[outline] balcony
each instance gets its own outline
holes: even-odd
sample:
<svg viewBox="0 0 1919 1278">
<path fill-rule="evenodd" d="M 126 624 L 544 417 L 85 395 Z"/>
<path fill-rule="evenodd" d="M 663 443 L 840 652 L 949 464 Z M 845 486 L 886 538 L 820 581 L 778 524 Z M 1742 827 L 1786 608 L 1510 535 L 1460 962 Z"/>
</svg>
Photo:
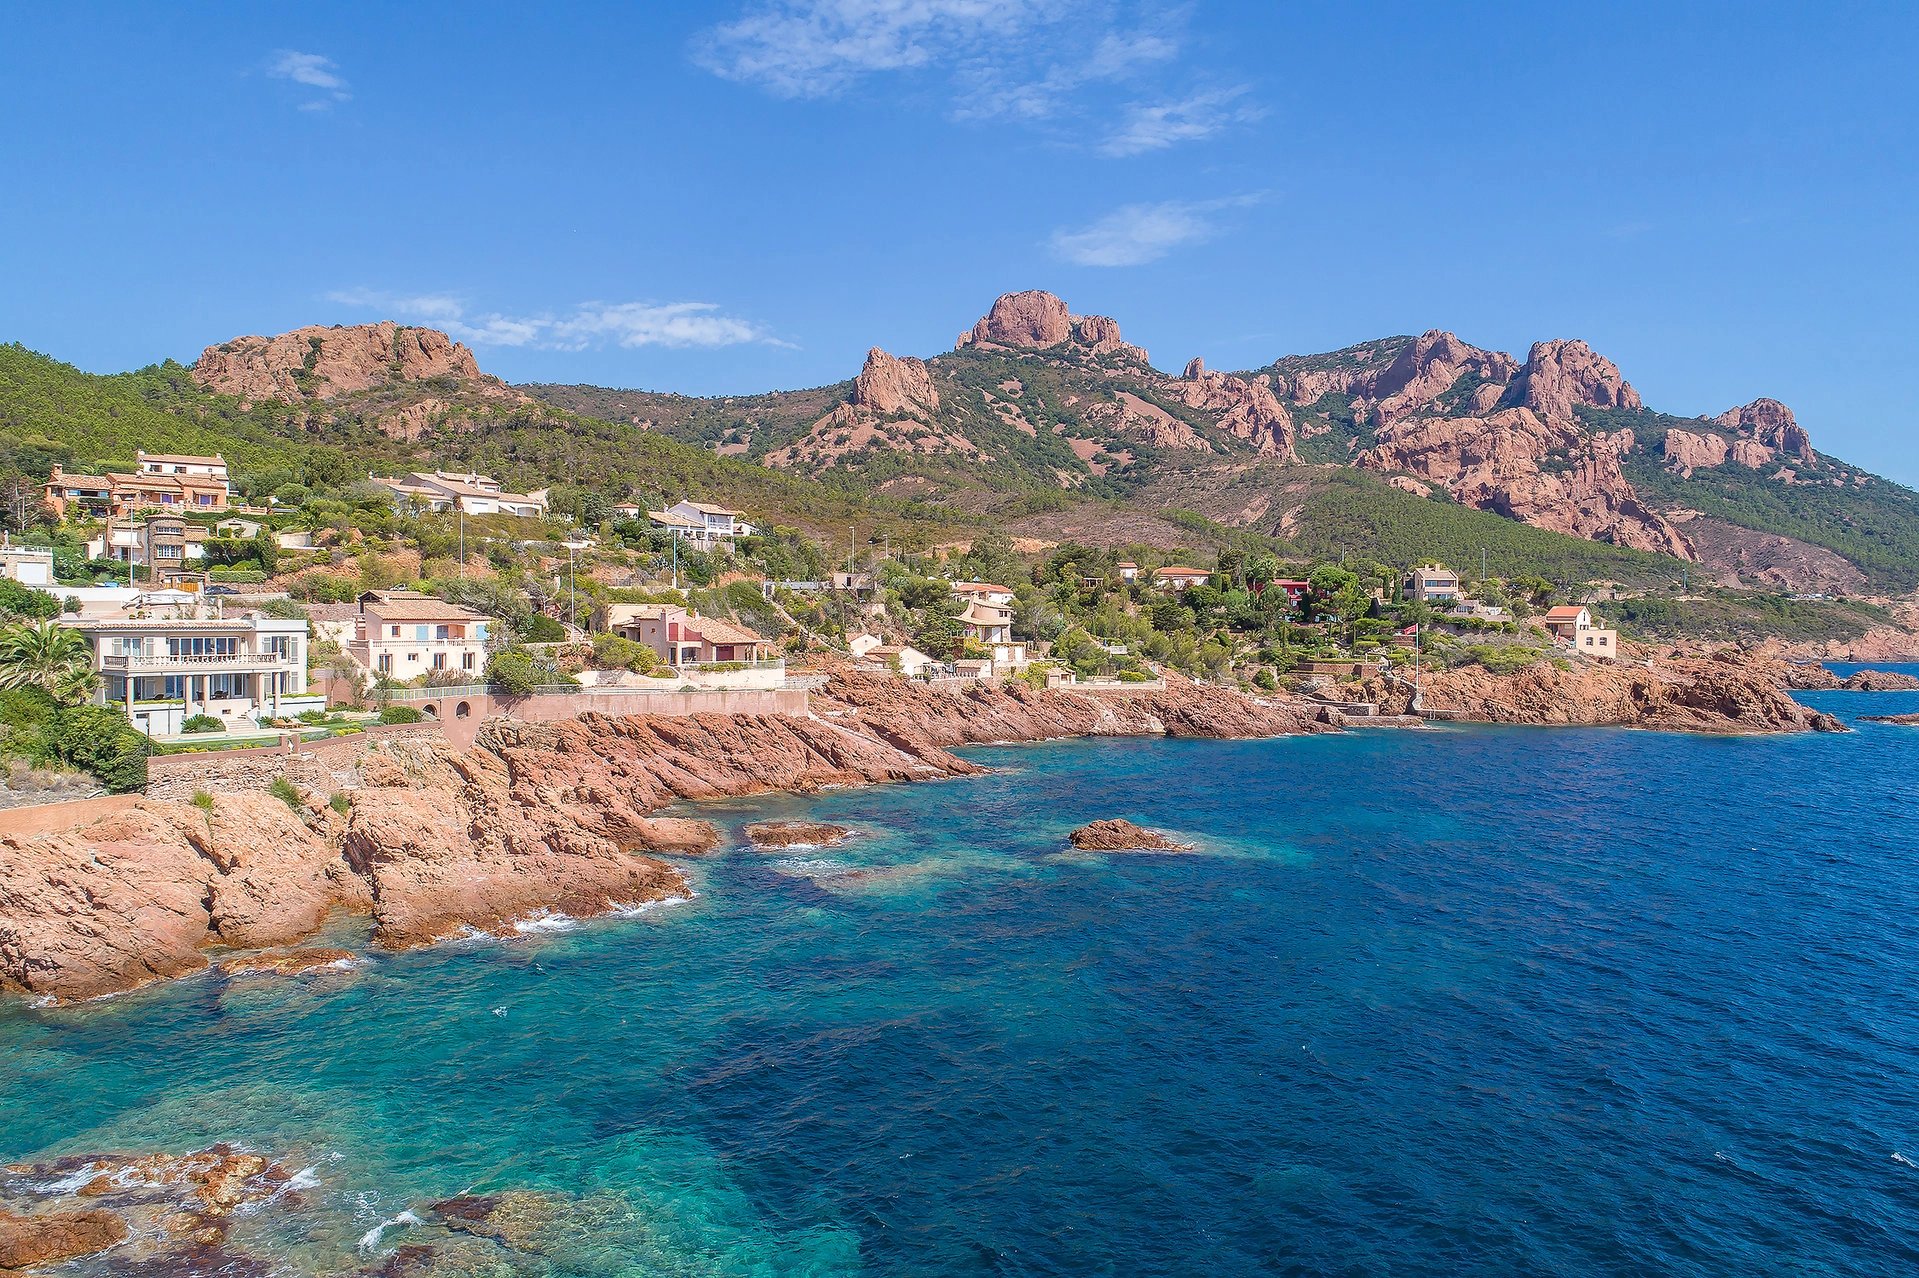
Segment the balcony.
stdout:
<svg viewBox="0 0 1919 1278">
<path fill-rule="evenodd" d="M 130 655 L 106 655 L 101 660 L 102 672 L 133 675 L 242 673 L 292 670 L 296 668 L 292 658 L 272 653 L 234 653 L 230 654 Z"/>
</svg>

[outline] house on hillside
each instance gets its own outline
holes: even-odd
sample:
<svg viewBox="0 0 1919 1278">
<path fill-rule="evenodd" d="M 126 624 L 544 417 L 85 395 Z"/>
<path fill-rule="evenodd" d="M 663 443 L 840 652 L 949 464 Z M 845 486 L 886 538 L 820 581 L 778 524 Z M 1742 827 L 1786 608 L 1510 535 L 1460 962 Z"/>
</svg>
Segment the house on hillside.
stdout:
<svg viewBox="0 0 1919 1278">
<path fill-rule="evenodd" d="M 202 576 L 197 565 L 204 560 L 208 529 L 177 516 L 156 513 L 140 518 L 110 516 L 104 529 L 87 540 L 85 551 L 91 560 L 110 560 L 127 565 L 129 584 L 139 579 L 156 586 Z"/>
<path fill-rule="evenodd" d="M 1152 581 L 1158 589 L 1182 592 L 1192 587 L 1207 585 L 1213 574 L 1209 571 L 1178 565 L 1171 565 L 1154 570 Z"/>
<path fill-rule="evenodd" d="M 1617 631 L 1597 626 L 1588 608 L 1581 605 L 1564 605 L 1550 609 L 1542 619 L 1542 623 L 1555 640 L 1565 644 L 1581 655 L 1612 660 L 1618 657 L 1618 636 Z"/>
<path fill-rule="evenodd" d="M 644 513 L 644 509 L 641 505 L 631 502 L 615 503 L 610 508 L 611 515 L 615 520 L 630 521 L 636 520 Z"/>
<path fill-rule="evenodd" d="M 651 648 L 660 660 L 674 667 L 712 663 L 757 662 L 769 660 L 772 641 L 737 623 L 720 618 L 704 617 L 675 604 L 647 604 L 639 605 L 612 605 L 607 611 L 608 630 Z"/>
<path fill-rule="evenodd" d="M 67 473 L 58 463 L 52 467 L 45 489 L 46 504 L 62 519 L 82 513 L 101 518 L 126 515 L 144 509 L 190 512 L 214 512 L 227 510 L 230 498 L 226 465 L 220 456 L 146 454 L 137 453 L 139 469 L 131 474 L 80 475 Z"/>
<path fill-rule="evenodd" d="M 1131 561 L 1120 561 L 1116 566 L 1117 573 L 1123 581 L 1130 584 L 1137 580 L 1140 574 L 1140 565 Z"/>
<path fill-rule="evenodd" d="M 753 535 L 755 528 L 742 519 L 739 511 L 713 504 L 683 499 L 663 510 L 647 512 L 648 519 L 655 528 L 672 533 L 676 537 L 707 545 L 729 544 L 737 537 Z"/>
<path fill-rule="evenodd" d="M 1271 582 L 1267 588 L 1276 589 L 1284 592 L 1290 604 L 1296 607 L 1302 602 L 1311 589 L 1310 582 L 1304 580 L 1279 578 Z"/>
<path fill-rule="evenodd" d="M 347 647 L 348 655 L 366 671 L 369 679 L 382 675 L 403 682 L 425 675 L 451 672 L 478 682 L 484 677 L 489 634 L 497 622 L 477 611 L 412 590 L 369 591 L 360 597 L 352 638 Z"/>
<path fill-rule="evenodd" d="M 954 585 L 952 593 L 964 603 L 957 620 L 966 639 L 980 645 L 989 652 L 996 673 L 1023 670 L 1029 663 L 1026 644 L 1011 636 L 1013 591 L 990 583 L 962 582 Z"/>
<path fill-rule="evenodd" d="M 1458 575 L 1438 564 L 1426 564 L 1418 567 L 1408 574 L 1403 583 L 1406 596 L 1419 602 L 1442 606 L 1450 605 L 1464 597 Z"/>
<path fill-rule="evenodd" d="M 137 595 L 112 615 L 66 623 L 86 637 L 99 683 L 93 699 L 96 704 L 122 706 L 133 725 L 149 735 L 178 733 L 187 717 L 206 714 L 236 729 L 325 707 L 325 696 L 310 690 L 307 679 L 308 624 L 303 620 L 271 618 L 254 611 L 228 617 L 190 593 L 162 591 Z"/>
<path fill-rule="evenodd" d="M 939 664 L 934 658 L 910 645 L 892 645 L 882 644 L 870 647 L 862 657 L 863 663 L 896 671 L 907 679 L 923 679 L 939 669 Z"/>
<path fill-rule="evenodd" d="M 55 583 L 53 553 L 51 549 L 26 547 L 12 545 L 6 533 L 0 533 L 0 577 L 31 587 L 52 587 Z"/>
<path fill-rule="evenodd" d="M 543 517 L 548 509 L 548 490 L 544 488 L 525 494 L 506 491 L 498 481 L 485 474 L 436 471 L 430 472 L 412 472 L 398 479 L 369 476 L 370 481 L 390 491 L 397 509 L 413 508 L 434 512 L 459 511 L 472 516 L 503 514 L 527 517 Z"/>
</svg>

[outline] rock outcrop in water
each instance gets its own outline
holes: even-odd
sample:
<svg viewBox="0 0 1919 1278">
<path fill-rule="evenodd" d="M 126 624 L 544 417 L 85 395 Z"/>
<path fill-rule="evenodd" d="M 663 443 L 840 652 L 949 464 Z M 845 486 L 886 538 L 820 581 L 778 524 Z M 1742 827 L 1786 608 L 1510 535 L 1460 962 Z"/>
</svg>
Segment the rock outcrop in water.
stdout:
<svg viewBox="0 0 1919 1278">
<path fill-rule="evenodd" d="M 1190 851 L 1192 845 L 1177 842 L 1125 819 L 1100 819 L 1073 831 L 1068 838 L 1074 847 L 1084 850 L 1111 851 L 1154 851 L 1177 852 Z"/>
<path fill-rule="evenodd" d="M 794 847 L 831 847 L 845 841 L 853 832 L 846 827 L 824 822 L 797 820 L 754 822 L 746 826 L 743 832 L 754 847 L 765 850 L 781 850 Z"/>
</svg>

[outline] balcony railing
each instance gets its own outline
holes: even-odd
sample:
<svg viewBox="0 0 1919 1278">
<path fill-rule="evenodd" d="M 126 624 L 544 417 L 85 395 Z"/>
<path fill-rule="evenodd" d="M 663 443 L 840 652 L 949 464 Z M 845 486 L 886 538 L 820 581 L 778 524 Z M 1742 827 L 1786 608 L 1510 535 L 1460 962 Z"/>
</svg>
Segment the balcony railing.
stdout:
<svg viewBox="0 0 1919 1278">
<path fill-rule="evenodd" d="M 136 674 L 248 672 L 269 672 L 296 669 L 293 658 L 272 653 L 105 655 L 101 661 L 101 669 L 106 672 Z"/>
</svg>

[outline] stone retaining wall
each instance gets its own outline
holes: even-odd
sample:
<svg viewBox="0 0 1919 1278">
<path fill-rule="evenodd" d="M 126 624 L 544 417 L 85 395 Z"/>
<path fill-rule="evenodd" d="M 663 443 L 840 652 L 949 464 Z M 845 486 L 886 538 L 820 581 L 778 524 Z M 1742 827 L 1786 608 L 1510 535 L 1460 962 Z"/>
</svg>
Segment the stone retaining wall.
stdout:
<svg viewBox="0 0 1919 1278">
<path fill-rule="evenodd" d="M 289 749 L 287 745 L 159 756 L 149 759 L 147 796 L 188 802 L 198 790 L 213 794 L 261 791 L 281 776 L 300 786 L 328 793 L 357 786 L 357 761 L 373 741 L 441 736 L 437 724 L 373 726 L 362 733 L 303 743 Z"/>
</svg>

